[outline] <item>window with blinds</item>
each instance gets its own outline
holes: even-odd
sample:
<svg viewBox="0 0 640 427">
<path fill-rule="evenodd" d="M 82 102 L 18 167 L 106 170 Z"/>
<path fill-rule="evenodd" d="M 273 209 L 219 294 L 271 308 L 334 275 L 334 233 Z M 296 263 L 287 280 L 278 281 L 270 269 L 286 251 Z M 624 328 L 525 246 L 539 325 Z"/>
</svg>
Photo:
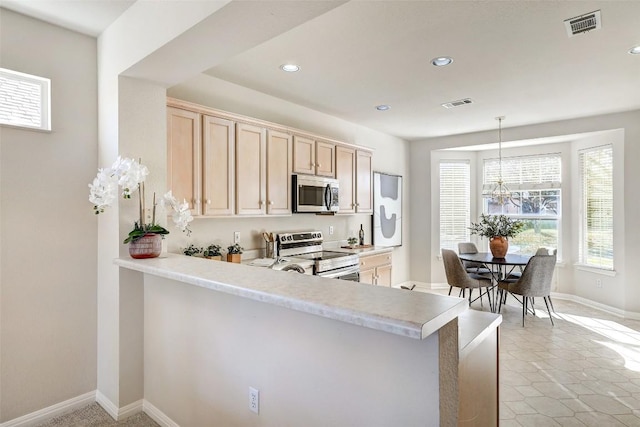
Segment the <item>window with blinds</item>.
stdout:
<svg viewBox="0 0 640 427">
<path fill-rule="evenodd" d="M 441 161 L 439 166 L 440 186 L 440 248 L 456 250 L 459 242 L 465 242 L 470 240 L 470 163 L 467 161 Z"/>
<path fill-rule="evenodd" d="M 14 71 L 0 67 L 0 124 L 32 129 L 45 130 L 51 130 L 50 105 L 50 79 L 40 77 Z"/>
<path fill-rule="evenodd" d="M 514 203 L 499 204 L 496 200 L 491 199 L 490 194 L 493 187 L 500 177 L 500 164 L 499 159 L 488 159 L 484 160 L 483 179 L 484 213 L 492 215 L 498 215 L 502 214 L 523 220 L 525 224 L 525 230 L 514 238 L 510 238 L 509 253 L 534 254 L 539 247 L 546 247 L 552 249 L 559 249 L 561 193 L 561 157 L 559 153 L 547 153 L 549 154 L 502 158 L 502 180 L 511 192 Z"/>
<path fill-rule="evenodd" d="M 579 255 L 580 263 L 587 266 L 604 269 L 613 270 L 614 266 L 613 239 L 613 149 L 611 145 L 607 145 L 579 151 L 579 162 L 581 182 L 581 217 Z"/>
</svg>

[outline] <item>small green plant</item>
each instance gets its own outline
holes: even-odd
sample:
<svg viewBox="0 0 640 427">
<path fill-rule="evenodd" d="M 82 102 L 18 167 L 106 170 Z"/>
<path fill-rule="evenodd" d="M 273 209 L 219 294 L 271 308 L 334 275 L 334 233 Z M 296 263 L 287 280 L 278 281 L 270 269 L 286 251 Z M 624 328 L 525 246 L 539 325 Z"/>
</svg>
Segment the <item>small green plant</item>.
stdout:
<svg viewBox="0 0 640 427">
<path fill-rule="evenodd" d="M 347 240 L 348 245 L 353 246 L 354 246 L 358 243 L 358 239 L 354 237 L 349 237 Z"/>
<path fill-rule="evenodd" d="M 188 248 L 183 249 L 183 254 L 189 256 L 195 256 L 203 252 L 203 249 L 195 246 L 192 244 L 190 244 Z"/>
<path fill-rule="evenodd" d="M 227 252 L 229 254 L 242 254 L 244 249 L 243 247 L 242 247 L 237 243 L 229 246 L 228 245 Z"/>
<path fill-rule="evenodd" d="M 221 256 L 221 246 L 219 245 L 212 244 L 205 248 L 203 252 L 203 256 L 208 257 Z"/>
</svg>

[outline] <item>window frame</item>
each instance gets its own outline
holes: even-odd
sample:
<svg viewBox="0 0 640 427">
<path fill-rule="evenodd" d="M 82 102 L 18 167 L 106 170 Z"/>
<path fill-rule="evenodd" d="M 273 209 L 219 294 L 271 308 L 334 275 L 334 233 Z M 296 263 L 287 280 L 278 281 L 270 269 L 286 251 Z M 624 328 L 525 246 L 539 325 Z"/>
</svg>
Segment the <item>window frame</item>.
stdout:
<svg viewBox="0 0 640 427">
<path fill-rule="evenodd" d="M 0 77 L 15 81 L 33 84 L 40 86 L 40 97 L 39 101 L 40 109 L 40 126 L 34 126 L 22 123 L 3 121 L 0 117 L 0 126 L 49 132 L 52 130 L 51 121 L 51 80 L 47 78 L 20 72 L 0 67 Z"/>
<path fill-rule="evenodd" d="M 467 159 L 442 159 L 438 161 L 438 185 L 439 203 L 438 220 L 439 228 L 438 232 L 439 246 L 440 250 L 443 248 L 452 249 L 457 251 L 457 243 L 470 241 L 471 237 L 469 228 L 471 225 L 471 211 L 472 207 L 471 198 L 471 188 L 472 172 L 471 161 Z M 466 215 L 465 236 L 462 240 L 452 243 L 454 247 L 452 248 L 451 244 L 445 245 L 443 245 L 442 234 L 443 229 L 442 212 L 443 205 L 442 200 L 442 164 L 449 164 L 466 165 L 466 197 L 461 197 L 460 200 L 466 202 Z M 454 241 L 447 241 L 447 243 L 453 242 Z"/>
<path fill-rule="evenodd" d="M 614 145 L 610 143 L 595 146 L 578 150 L 578 167 L 580 207 L 578 224 L 579 223 L 578 259 L 577 266 L 600 272 L 615 272 L 615 246 L 614 223 L 613 219 L 615 206 L 614 165 L 615 160 L 614 149 Z M 584 164 L 584 154 L 605 150 L 606 149 L 610 150 L 610 162 L 611 166 L 610 175 L 610 204 L 609 208 L 611 212 L 611 228 L 608 233 L 611 235 L 611 243 L 610 247 L 611 255 L 611 266 L 596 265 L 588 262 L 588 250 L 584 250 L 588 245 L 587 239 L 589 234 L 587 213 L 587 205 L 588 201 L 585 192 L 590 187 L 585 183 Z"/>
</svg>

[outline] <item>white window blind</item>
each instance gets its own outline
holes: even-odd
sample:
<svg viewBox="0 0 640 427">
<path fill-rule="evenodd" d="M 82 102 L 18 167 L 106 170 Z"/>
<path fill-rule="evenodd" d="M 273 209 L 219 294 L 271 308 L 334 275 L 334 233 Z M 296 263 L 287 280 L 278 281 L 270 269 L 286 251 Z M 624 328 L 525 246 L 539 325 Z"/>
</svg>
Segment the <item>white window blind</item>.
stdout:
<svg viewBox="0 0 640 427">
<path fill-rule="evenodd" d="M 614 266 L 613 241 L 613 149 L 610 145 L 579 151 L 579 158 L 582 194 L 581 231 L 579 251 L 580 263 L 591 267 L 613 270 Z"/>
<path fill-rule="evenodd" d="M 440 180 L 440 248 L 456 250 L 459 242 L 465 242 L 470 240 L 470 165 L 468 161 L 441 161 L 439 166 Z"/>
<path fill-rule="evenodd" d="M 42 130 L 51 130 L 50 107 L 50 80 L 40 77 L 0 68 L 0 124 Z"/>
<path fill-rule="evenodd" d="M 500 175 L 500 166 L 499 159 L 488 159 L 484 161 L 483 177 L 484 213 L 492 215 L 502 214 L 524 221 L 525 227 L 522 233 L 510 239 L 509 253 L 534 254 L 538 248 L 543 247 L 560 250 L 559 238 L 560 234 L 561 178 L 561 157 L 559 153 L 548 153 L 539 155 L 502 158 L 502 180 L 511 192 L 512 198 L 515 203 L 500 204 L 490 198 L 490 193 Z"/>
</svg>

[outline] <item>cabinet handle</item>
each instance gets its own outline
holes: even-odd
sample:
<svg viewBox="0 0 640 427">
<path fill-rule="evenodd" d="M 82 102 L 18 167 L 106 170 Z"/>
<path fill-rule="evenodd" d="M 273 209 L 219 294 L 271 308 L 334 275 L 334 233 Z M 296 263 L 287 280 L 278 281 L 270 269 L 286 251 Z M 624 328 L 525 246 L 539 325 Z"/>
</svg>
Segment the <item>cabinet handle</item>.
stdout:
<svg viewBox="0 0 640 427">
<path fill-rule="evenodd" d="M 318 163 L 316 166 L 319 168 L 321 167 L 321 164 Z"/>
<path fill-rule="evenodd" d="M 366 262 L 362 261 L 361 264 L 362 266 L 366 265 Z"/>
<path fill-rule="evenodd" d="M 356 208 L 357 207 L 361 205 L 358 203 L 355 204 Z"/>
<path fill-rule="evenodd" d="M 273 205 L 273 201 L 269 201 L 268 203 L 269 205 Z"/>
<path fill-rule="evenodd" d="M 211 200 L 209 199 L 207 199 L 206 202 L 209 206 L 211 204 Z"/>
</svg>

